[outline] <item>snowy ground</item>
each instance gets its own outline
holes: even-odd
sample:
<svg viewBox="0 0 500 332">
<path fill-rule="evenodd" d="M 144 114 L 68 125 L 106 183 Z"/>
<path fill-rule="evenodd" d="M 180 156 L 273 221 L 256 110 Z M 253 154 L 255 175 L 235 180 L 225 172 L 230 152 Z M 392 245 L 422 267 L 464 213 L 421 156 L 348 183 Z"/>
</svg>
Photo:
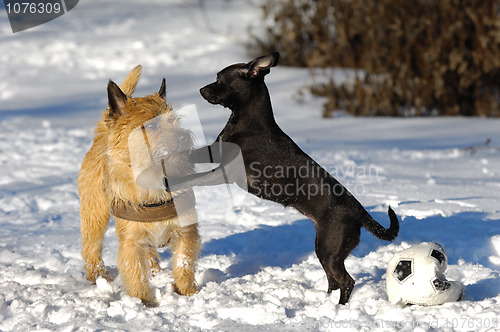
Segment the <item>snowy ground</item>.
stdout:
<svg viewBox="0 0 500 332">
<path fill-rule="evenodd" d="M 277 66 L 267 78 L 278 123 L 303 148 L 353 192 L 375 218 L 387 226 L 386 208 L 390 203 L 402 220 L 400 235 L 392 244 L 379 240 L 363 230 L 361 243 L 345 263 L 357 283 L 349 304 L 338 306 L 338 291 L 328 296 L 326 277 L 314 253 L 314 228 L 312 222 L 292 210 L 248 196 L 235 207 L 228 203 L 224 187 L 197 189 L 197 204 L 204 247 L 196 275 L 201 291 L 193 297 L 181 297 L 172 292 L 169 251 L 162 252 L 164 270 L 152 280 L 160 305 L 150 309 L 121 291 L 119 276 L 111 284 L 102 279 L 92 286 L 82 275 L 76 179 L 82 159 L 92 142 L 92 128 L 105 106 L 107 79 L 121 80 L 138 62 L 144 66 L 143 78 L 135 95 L 146 95 L 158 89 L 162 76 L 168 79 L 168 99 L 176 106 L 196 104 L 208 142 L 216 136 L 228 117 L 227 111 L 203 102 L 197 89 L 212 80 L 218 70 L 231 63 L 250 60 L 242 44 L 248 24 L 258 19 L 257 6 L 247 1 L 206 1 L 207 17 L 195 1 L 149 1 L 147 6 L 134 1 L 87 0 L 59 19 L 25 32 L 12 34 L 4 11 L 0 11 L 0 284 L 0 331 L 181 330 L 248 331 L 262 329 L 273 331 L 336 330 L 368 331 L 377 330 L 427 331 L 435 329 L 465 331 L 498 329 L 500 312 L 500 120 L 446 118 L 434 119 L 374 119 L 342 117 L 331 120 L 321 119 L 321 101 L 308 96 L 300 104 L 293 95 L 310 80 L 307 71 Z M 402 307 L 388 303 L 385 287 L 385 267 L 394 253 L 422 241 L 438 241 L 448 252 L 450 265 L 445 276 L 466 285 L 465 300 L 436 307 Z M 117 239 L 112 226 L 107 233 L 103 260 L 116 276 Z M 489 137 L 490 146 L 482 146 Z"/>
</svg>

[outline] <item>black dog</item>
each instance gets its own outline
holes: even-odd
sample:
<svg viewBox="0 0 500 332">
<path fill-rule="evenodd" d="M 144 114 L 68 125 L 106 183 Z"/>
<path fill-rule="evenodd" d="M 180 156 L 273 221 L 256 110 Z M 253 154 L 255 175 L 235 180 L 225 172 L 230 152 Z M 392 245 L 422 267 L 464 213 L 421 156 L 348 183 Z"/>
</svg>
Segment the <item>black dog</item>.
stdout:
<svg viewBox="0 0 500 332">
<path fill-rule="evenodd" d="M 362 226 L 380 239 L 391 241 L 397 236 L 399 229 L 398 217 L 389 206 L 390 227 L 386 229 L 373 219 L 356 199 L 336 180 L 305 153 L 280 129 L 274 118 L 269 94 L 263 77 L 270 72 L 270 68 L 277 65 L 279 54 L 274 53 L 256 59 L 246 64 L 234 64 L 217 73 L 217 81 L 200 89 L 201 96 L 212 104 L 219 104 L 232 110 L 230 118 L 214 144 L 207 148 L 192 152 L 192 162 L 207 162 L 206 158 L 200 157 L 208 155 L 211 162 L 221 163 L 218 168 L 224 172 L 211 171 L 197 174 L 189 178 L 168 178 L 168 184 L 201 185 L 210 185 L 236 181 L 235 175 L 230 171 L 224 171 L 224 167 L 230 163 L 241 150 L 246 172 L 246 184 L 249 192 L 259 197 L 293 207 L 314 221 L 316 228 L 315 251 L 328 277 L 328 292 L 340 288 L 341 294 L 339 303 L 344 304 L 348 301 L 355 282 L 345 269 L 344 261 L 351 251 L 359 244 L 360 230 Z"/>
</svg>

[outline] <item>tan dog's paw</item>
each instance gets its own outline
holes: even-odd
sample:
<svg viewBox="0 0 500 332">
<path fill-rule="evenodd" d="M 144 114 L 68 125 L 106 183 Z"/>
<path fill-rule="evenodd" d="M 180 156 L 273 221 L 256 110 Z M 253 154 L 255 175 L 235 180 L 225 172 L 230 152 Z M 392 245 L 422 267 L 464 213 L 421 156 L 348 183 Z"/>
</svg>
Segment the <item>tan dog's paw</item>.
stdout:
<svg viewBox="0 0 500 332">
<path fill-rule="evenodd" d="M 194 283 L 175 283 L 174 281 L 173 286 L 174 292 L 180 295 L 183 295 L 190 296 L 198 293 L 198 289 Z"/>
<path fill-rule="evenodd" d="M 159 302 L 155 299 L 153 300 L 141 300 L 144 305 L 149 308 L 154 308 L 159 306 Z"/>
<path fill-rule="evenodd" d="M 96 264 L 86 263 L 84 269 L 86 278 L 94 284 L 96 283 L 96 279 L 100 276 L 110 282 L 113 281 L 113 277 L 110 275 L 105 267 L 103 262 L 102 261 Z"/>
</svg>

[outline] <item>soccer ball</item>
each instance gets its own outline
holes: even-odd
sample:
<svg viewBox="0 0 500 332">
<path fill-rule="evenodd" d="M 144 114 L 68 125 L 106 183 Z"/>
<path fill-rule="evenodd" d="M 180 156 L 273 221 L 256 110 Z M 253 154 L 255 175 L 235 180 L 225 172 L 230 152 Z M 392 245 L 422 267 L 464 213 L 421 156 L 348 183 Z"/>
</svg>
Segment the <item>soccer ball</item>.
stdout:
<svg viewBox="0 0 500 332">
<path fill-rule="evenodd" d="M 411 304 L 428 306 L 441 304 L 460 300 L 463 296 L 464 291 L 464 287 L 460 282 L 452 281 L 447 281 L 443 274 L 447 267 L 447 256 L 445 251 L 442 246 L 436 243 L 426 242 L 412 247 L 395 254 L 388 264 L 386 281 L 387 285 L 387 291 L 390 302 L 396 304 Z"/>
</svg>

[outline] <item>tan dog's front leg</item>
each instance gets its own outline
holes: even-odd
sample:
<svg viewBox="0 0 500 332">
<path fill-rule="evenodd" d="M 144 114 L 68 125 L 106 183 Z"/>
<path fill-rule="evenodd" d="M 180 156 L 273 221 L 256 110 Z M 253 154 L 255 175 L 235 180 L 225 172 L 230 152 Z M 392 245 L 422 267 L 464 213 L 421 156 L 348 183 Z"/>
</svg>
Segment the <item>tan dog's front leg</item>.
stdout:
<svg viewBox="0 0 500 332">
<path fill-rule="evenodd" d="M 143 239 L 139 234 L 119 232 L 119 223 L 117 220 L 117 230 L 119 239 L 118 258 L 117 263 L 120 277 L 128 295 L 139 298 L 147 305 L 154 305 L 154 299 L 149 285 L 150 265 L 148 248 L 141 243 Z"/>
<path fill-rule="evenodd" d="M 83 196 L 82 199 L 80 212 L 81 218 L 81 231 L 82 249 L 81 253 L 84 261 L 84 269 L 87 279 L 95 283 L 98 276 L 102 276 L 108 280 L 112 280 L 106 269 L 101 255 L 104 236 L 109 223 L 109 209 L 103 199 L 101 200 L 88 201 L 87 196 Z"/>
<path fill-rule="evenodd" d="M 192 224 L 192 225 L 184 227 L 178 229 L 178 239 L 174 245 L 173 260 L 173 265 L 174 291 L 179 294 L 184 295 L 192 295 L 198 292 L 195 280 L 195 266 L 201 247 L 200 237 L 197 228 L 197 224 Z"/>
</svg>

